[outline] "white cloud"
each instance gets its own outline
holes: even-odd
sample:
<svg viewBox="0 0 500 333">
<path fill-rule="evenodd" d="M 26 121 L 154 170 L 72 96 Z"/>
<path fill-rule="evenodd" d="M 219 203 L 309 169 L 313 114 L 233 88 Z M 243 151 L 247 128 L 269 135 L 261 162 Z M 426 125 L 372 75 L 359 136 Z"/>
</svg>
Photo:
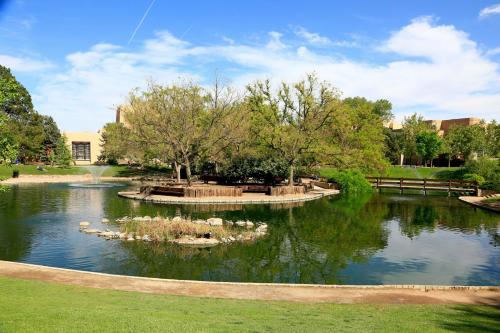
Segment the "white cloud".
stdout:
<svg viewBox="0 0 500 333">
<path fill-rule="evenodd" d="M 145 41 L 140 49 L 131 51 L 116 45 L 98 44 L 88 50 L 67 55 L 67 70 L 52 73 L 43 77 L 34 97 L 36 108 L 44 113 L 53 115 L 64 130 L 95 130 L 114 117 L 112 107 L 122 102 L 127 93 L 134 87 L 143 87 L 148 77 L 165 84 L 174 81 L 181 77 L 191 77 L 202 83 L 210 81 L 215 69 L 232 80 L 233 84 L 241 88 L 257 79 L 270 78 L 274 81 L 293 81 L 303 78 L 305 73 L 316 71 L 320 77 L 343 90 L 346 96 L 360 95 L 371 99 L 386 98 L 393 102 L 395 113 L 400 117 L 416 110 L 428 118 L 440 119 L 452 117 L 478 116 L 488 119 L 497 118 L 500 113 L 500 77 L 498 64 L 481 52 L 475 42 L 464 32 L 450 25 L 439 25 L 430 18 L 419 18 L 391 34 L 378 48 L 384 54 L 397 59 L 374 64 L 323 52 L 319 53 L 302 45 L 296 47 L 282 43 L 283 34 L 274 31 L 269 33 L 270 40 L 266 44 L 252 45 L 235 42 L 231 44 L 223 43 L 206 46 L 194 45 L 165 31 L 157 33 L 155 37 Z"/>
<path fill-rule="evenodd" d="M 281 41 L 281 36 L 282 38 L 283 34 L 275 31 L 272 31 L 268 33 L 270 38 L 269 42 L 267 43 L 266 47 L 271 50 L 278 50 L 283 49 L 287 46 Z"/>
<path fill-rule="evenodd" d="M 41 60 L 37 60 L 24 57 L 17 57 L 6 55 L 0 54 L 0 65 L 6 66 L 15 71 L 24 72 L 28 72 L 44 70 L 53 67 L 53 64 L 48 61 Z"/>
<path fill-rule="evenodd" d="M 495 4 L 493 5 L 492 5 L 482 9 L 479 14 L 480 19 L 481 18 L 484 18 L 489 16 L 496 15 L 500 14 L 500 4 Z"/>
<path fill-rule="evenodd" d="M 310 43 L 312 44 L 327 45 L 331 44 L 333 42 L 327 37 L 322 36 L 317 33 L 310 32 L 304 28 L 299 26 L 294 31 L 296 35 L 304 39 Z"/>
<path fill-rule="evenodd" d="M 488 56 L 494 56 L 500 54 L 500 47 L 498 47 L 487 51 L 486 54 Z"/>
</svg>

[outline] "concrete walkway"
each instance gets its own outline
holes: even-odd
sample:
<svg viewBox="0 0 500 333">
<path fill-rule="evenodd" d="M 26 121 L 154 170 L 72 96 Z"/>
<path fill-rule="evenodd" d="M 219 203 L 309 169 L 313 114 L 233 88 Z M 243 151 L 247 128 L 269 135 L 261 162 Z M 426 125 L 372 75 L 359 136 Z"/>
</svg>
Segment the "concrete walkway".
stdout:
<svg viewBox="0 0 500 333">
<path fill-rule="evenodd" d="M 418 286 L 409 285 L 403 286 L 359 286 L 337 285 L 318 285 L 250 283 L 208 282 L 147 278 L 116 275 L 80 271 L 4 261 L 0 261 L 0 276 L 58 283 L 95 288 L 160 294 L 254 300 L 270 300 L 307 302 L 356 303 L 405 304 L 479 304 L 500 305 L 500 287 L 462 287 Z"/>
<path fill-rule="evenodd" d="M 322 197 L 334 195 L 339 193 L 338 190 L 315 188 L 315 189 L 304 194 L 300 194 L 276 196 L 271 196 L 260 193 L 245 193 L 239 197 L 225 197 L 227 196 L 194 198 L 190 197 L 179 197 L 164 195 L 146 195 L 137 191 L 119 192 L 118 195 L 122 197 L 132 199 L 155 203 L 174 204 L 254 204 L 283 203 L 304 202 L 318 199 Z"/>
<path fill-rule="evenodd" d="M 486 197 L 468 196 L 461 196 L 460 195 L 459 200 L 481 208 L 487 209 L 495 212 L 500 213 L 500 202 L 491 202 L 493 203 L 482 202 L 482 200 L 487 199 Z M 493 195 L 487 197 L 489 198 L 496 198 L 500 197 L 500 194 L 497 194 Z"/>
</svg>

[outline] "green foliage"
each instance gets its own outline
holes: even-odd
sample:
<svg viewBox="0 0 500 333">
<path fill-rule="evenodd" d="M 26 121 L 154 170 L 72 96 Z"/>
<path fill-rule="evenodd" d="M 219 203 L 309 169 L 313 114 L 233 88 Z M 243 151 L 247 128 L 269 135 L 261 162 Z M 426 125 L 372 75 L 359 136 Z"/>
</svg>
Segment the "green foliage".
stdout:
<svg viewBox="0 0 500 333">
<path fill-rule="evenodd" d="M 10 132 L 7 125 L 8 119 L 6 115 L 0 113 L 0 164 L 3 163 L 9 165 L 14 163 L 18 155 L 19 150 L 19 146 L 15 141 L 12 134 Z"/>
<path fill-rule="evenodd" d="M 287 177 L 288 171 L 288 163 L 282 159 L 274 158 L 239 157 L 232 159 L 228 165 L 223 166 L 219 172 L 219 176 L 223 177 L 227 183 L 244 182 L 250 181 L 250 179 L 267 184 L 274 184 L 277 179 L 283 179 Z"/>
<path fill-rule="evenodd" d="M 466 173 L 468 174 L 464 174 L 463 179 L 464 180 L 470 181 L 474 181 L 478 183 L 480 185 L 482 185 L 485 181 L 484 177 L 480 175 L 473 173 Z"/>
<path fill-rule="evenodd" d="M 437 157 L 441 149 L 442 141 L 439 137 L 437 133 L 433 131 L 424 131 L 417 134 L 415 140 L 416 138 L 416 147 L 417 151 L 422 157 L 424 161 L 431 161 L 431 167 L 432 165 L 432 160 Z"/>
<path fill-rule="evenodd" d="M 465 167 L 466 172 L 470 174 L 476 174 L 484 178 L 485 181 L 481 184 L 482 188 L 495 190 L 500 192 L 500 161 L 498 160 L 490 159 L 486 157 L 482 157 L 475 160 L 470 160 L 466 162 Z"/>
<path fill-rule="evenodd" d="M 416 139 L 419 134 L 425 131 L 430 130 L 430 126 L 425 122 L 422 116 L 415 113 L 409 117 L 405 117 L 402 126 L 402 130 L 404 141 L 404 153 L 406 157 L 410 159 L 410 165 L 412 161 L 412 158 L 416 156 L 418 152 Z"/>
<path fill-rule="evenodd" d="M 343 194 L 350 195 L 359 195 L 364 193 L 368 193 L 372 192 L 372 188 L 370 184 L 366 179 L 364 175 L 360 171 L 354 170 L 350 170 L 342 171 L 332 170 L 327 180 L 338 184 L 340 189 Z"/>
<path fill-rule="evenodd" d="M 67 145 L 67 140 L 65 136 L 61 136 L 57 142 L 55 149 L 55 159 L 56 163 L 60 166 L 66 167 L 70 166 L 70 165 L 72 161 L 72 155 Z"/>
<path fill-rule="evenodd" d="M 121 123 L 107 123 L 104 127 L 102 131 L 101 141 L 102 151 L 102 156 L 99 158 L 106 161 L 111 164 L 116 164 L 117 161 L 126 157 L 130 147 L 129 146 L 130 130 Z"/>
<path fill-rule="evenodd" d="M 5 123 L 4 131 L 9 133 L 11 144 L 17 145 L 18 149 L 17 157 L 23 162 L 38 161 L 47 161 L 50 153 L 55 147 L 56 143 L 60 136 L 59 129 L 51 117 L 41 115 L 34 110 L 30 95 L 23 85 L 17 81 L 8 68 L 4 67 L 0 65 L 0 114 L 7 116 Z"/>
</svg>

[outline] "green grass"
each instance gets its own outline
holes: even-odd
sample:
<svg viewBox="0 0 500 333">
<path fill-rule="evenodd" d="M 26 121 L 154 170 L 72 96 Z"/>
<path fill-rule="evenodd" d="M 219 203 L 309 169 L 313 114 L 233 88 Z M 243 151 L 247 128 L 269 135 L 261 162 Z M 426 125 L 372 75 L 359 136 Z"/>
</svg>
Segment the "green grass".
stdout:
<svg viewBox="0 0 500 333">
<path fill-rule="evenodd" d="M 159 295 L 103 290 L 5 278 L 0 278 L 0 332 L 427 332 L 497 332 L 500 310 L 491 306 L 435 305 L 382 305 L 352 304 L 346 305 L 230 300 Z"/>
<path fill-rule="evenodd" d="M 37 165 L 14 165 L 12 166 L 0 165 L 0 179 L 6 179 L 12 177 L 13 170 L 19 170 L 20 174 L 29 175 L 72 175 L 85 174 L 90 172 L 83 168 L 74 166 L 65 168 L 63 167 L 58 167 L 42 166 L 47 171 L 43 171 L 37 170 Z"/>
<path fill-rule="evenodd" d="M 482 200 L 481 201 L 481 202 L 488 203 L 495 203 L 500 202 L 500 197 L 492 197 L 494 198 L 489 198 Z"/>
<path fill-rule="evenodd" d="M 413 168 L 406 168 L 395 166 L 391 166 L 383 172 L 370 175 L 373 176 L 379 176 L 399 178 L 415 178 L 442 179 L 460 179 L 460 173 L 463 173 L 463 168 L 457 168 L 453 167 L 451 168 L 443 167 L 423 168 L 425 167 Z M 320 171 L 320 176 L 328 178 L 332 174 L 334 169 L 330 168 L 321 168 Z"/>
</svg>

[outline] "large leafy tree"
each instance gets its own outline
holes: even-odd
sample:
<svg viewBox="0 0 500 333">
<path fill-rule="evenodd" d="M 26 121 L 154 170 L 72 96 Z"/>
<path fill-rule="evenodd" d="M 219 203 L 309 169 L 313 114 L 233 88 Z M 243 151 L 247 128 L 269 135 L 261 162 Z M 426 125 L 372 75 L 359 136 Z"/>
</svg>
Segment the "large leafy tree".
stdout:
<svg viewBox="0 0 500 333">
<path fill-rule="evenodd" d="M 417 134 L 416 137 L 416 147 L 417 151 L 421 156 L 424 162 L 430 161 L 430 166 L 433 167 L 433 161 L 438 155 L 441 150 L 442 143 L 441 139 L 435 131 L 425 131 Z"/>
<path fill-rule="evenodd" d="M 8 121 L 8 117 L 0 112 L 0 163 L 8 164 L 9 165 L 13 163 L 16 159 L 19 152 L 19 148 L 17 142 L 15 142 L 14 138 L 7 125 Z"/>
<path fill-rule="evenodd" d="M 20 119 L 24 118 L 33 112 L 33 106 L 30 94 L 22 84 L 20 84 L 12 74 L 9 68 L 0 65 L 0 109 L 13 119 Z"/>
<path fill-rule="evenodd" d="M 415 113 L 409 117 L 405 117 L 403 122 L 402 129 L 404 140 L 404 152 L 406 157 L 409 159 L 411 165 L 412 158 L 417 156 L 418 152 L 416 142 L 416 138 L 419 133 L 430 130 L 430 125 L 427 124 L 422 116 Z"/>
<path fill-rule="evenodd" d="M 18 156 L 21 161 L 48 160 L 48 155 L 55 148 L 56 144 L 60 137 L 60 132 L 54 120 L 50 117 L 41 115 L 34 110 L 30 94 L 22 84 L 16 80 L 9 69 L 0 65 L 0 113 L 7 115 L 6 125 L 14 140 L 18 145 L 19 149 Z"/>
<path fill-rule="evenodd" d="M 276 95 L 273 91 L 269 81 L 261 82 L 259 81 L 247 87 L 249 93 L 248 104 L 253 116 L 252 132 L 259 145 L 287 162 L 289 167 L 288 185 L 293 186 L 294 171 L 301 161 L 321 148 L 323 129 L 330 125 L 333 113 L 337 110 L 340 104 L 339 93 L 337 89 L 333 88 L 324 82 L 319 82 L 315 75 L 310 74 L 303 80 L 291 86 L 283 82 Z"/>
</svg>

